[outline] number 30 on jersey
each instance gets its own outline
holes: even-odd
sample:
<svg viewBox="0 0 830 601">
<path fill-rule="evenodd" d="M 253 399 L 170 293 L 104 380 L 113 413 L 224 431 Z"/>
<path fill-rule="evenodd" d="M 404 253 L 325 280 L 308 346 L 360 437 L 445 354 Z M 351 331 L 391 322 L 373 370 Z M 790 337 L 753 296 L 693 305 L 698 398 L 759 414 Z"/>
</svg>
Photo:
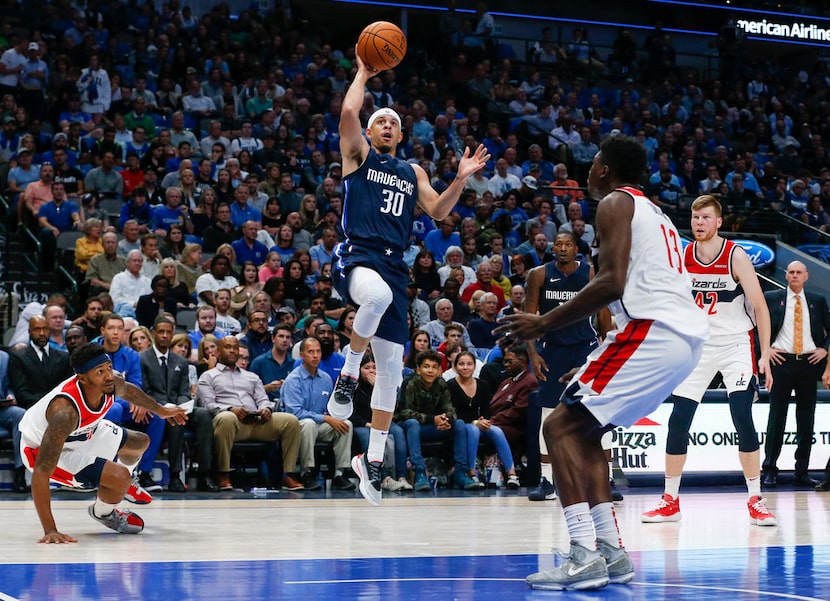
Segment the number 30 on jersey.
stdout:
<svg viewBox="0 0 830 601">
<path fill-rule="evenodd" d="M 403 192 L 393 190 L 387 188 L 383 190 L 383 199 L 384 205 L 380 207 L 380 213 L 389 214 L 399 218 L 402 214 L 405 202 L 405 196 Z"/>
</svg>

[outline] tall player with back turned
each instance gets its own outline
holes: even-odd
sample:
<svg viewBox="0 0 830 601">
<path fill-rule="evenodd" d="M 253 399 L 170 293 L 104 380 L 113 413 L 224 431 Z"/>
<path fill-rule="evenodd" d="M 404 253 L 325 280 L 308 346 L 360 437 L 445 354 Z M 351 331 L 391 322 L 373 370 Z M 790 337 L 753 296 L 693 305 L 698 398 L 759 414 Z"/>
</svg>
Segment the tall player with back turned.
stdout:
<svg viewBox="0 0 830 601">
<path fill-rule="evenodd" d="M 589 357 L 562 394 L 561 401 L 544 423 L 544 433 L 571 543 L 566 563 L 528 576 L 526 582 L 533 590 L 594 589 L 610 583 L 628 583 L 635 575 L 634 565 L 623 547 L 612 499 L 606 459 L 601 442 L 602 435 L 616 426 L 628 427 L 657 408 L 674 388 L 688 376 L 698 362 L 709 330 L 706 318 L 692 300 L 690 280 L 684 269 L 679 234 L 669 219 L 636 187 L 646 170 L 645 149 L 634 139 L 620 135 L 605 139 L 589 170 L 588 187 L 591 198 L 601 198 L 596 215 L 596 228 L 601 241 L 598 273 L 574 297 L 542 315 L 522 313 L 504 317 L 497 331 L 509 339 L 531 340 L 591 316 L 607 305 L 617 321 L 616 328 Z"/>
<path fill-rule="evenodd" d="M 752 262 L 740 246 L 717 234 L 722 223 L 720 202 L 712 195 L 703 195 L 693 200 L 691 224 L 695 242 L 686 246 L 684 264 L 691 277 L 695 301 L 709 319 L 710 335 L 699 363 L 689 376 L 672 394 L 673 408 L 669 423 L 666 447 L 665 491 L 656 508 L 643 514 L 640 519 L 646 523 L 679 521 L 681 517 L 678 493 L 689 440 L 689 432 L 695 412 L 714 376 L 720 371 L 727 391 L 731 416 L 738 435 L 739 458 L 749 493 L 747 505 L 751 524 L 762 526 L 776 526 L 777 519 L 767 508 L 761 493 L 760 447 L 752 415 L 752 404 L 757 399 L 758 370 L 766 376 L 765 386 L 770 389 L 773 384 L 770 368 L 771 322 L 768 308 Z M 756 363 L 753 332 L 756 322 L 761 353 Z"/>
<path fill-rule="evenodd" d="M 396 147 L 402 139 L 400 116 L 389 108 L 379 109 L 370 116 L 365 130 L 361 125 L 360 116 L 367 81 L 377 72 L 356 55 L 358 70 L 343 100 L 339 130 L 345 191 L 342 224 L 346 239 L 335 249 L 334 280 L 342 297 L 358 306 L 345 363 L 328 404 L 328 412 L 333 418 L 346 419 L 352 414 L 352 400 L 363 355 L 371 341 L 377 372 L 371 403 L 372 416 L 368 451 L 352 459 L 352 466 L 360 479 L 360 492 L 371 504 L 378 505 L 381 499 L 381 469 L 386 440 L 394 411 L 398 389 L 402 379 L 404 345 L 408 338 L 406 289 L 409 272 L 402 255 L 409 245 L 416 204 L 433 218 L 440 221 L 449 215 L 469 177 L 485 165 L 490 156 L 482 144 L 472 154 L 468 147 L 459 163 L 456 178 L 440 196 L 431 186 L 428 175 L 421 167 L 396 158 Z"/>
</svg>

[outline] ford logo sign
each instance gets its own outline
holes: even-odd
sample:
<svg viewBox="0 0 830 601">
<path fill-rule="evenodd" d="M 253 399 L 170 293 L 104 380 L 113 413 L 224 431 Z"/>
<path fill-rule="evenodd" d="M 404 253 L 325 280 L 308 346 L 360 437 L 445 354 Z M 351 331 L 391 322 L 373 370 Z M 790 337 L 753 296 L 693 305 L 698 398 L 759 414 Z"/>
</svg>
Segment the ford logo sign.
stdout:
<svg viewBox="0 0 830 601">
<path fill-rule="evenodd" d="M 775 251 L 768 246 L 762 243 L 750 240 L 734 240 L 734 243 L 744 249 L 752 262 L 753 266 L 757 269 L 767 266 L 774 262 L 775 258 Z"/>
</svg>

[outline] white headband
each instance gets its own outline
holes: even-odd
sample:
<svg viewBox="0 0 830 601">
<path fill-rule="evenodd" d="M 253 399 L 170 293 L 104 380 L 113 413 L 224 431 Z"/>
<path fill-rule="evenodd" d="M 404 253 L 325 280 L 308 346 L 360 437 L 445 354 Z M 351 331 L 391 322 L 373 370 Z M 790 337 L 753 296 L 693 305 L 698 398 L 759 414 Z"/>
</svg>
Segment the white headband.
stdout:
<svg viewBox="0 0 830 601">
<path fill-rule="evenodd" d="M 370 129 L 375 121 L 382 116 L 386 116 L 390 117 L 396 121 L 400 129 L 402 129 L 402 125 L 400 117 L 396 112 L 391 109 L 387 108 L 381 108 L 374 112 L 370 117 L 367 125 L 367 129 Z"/>
</svg>

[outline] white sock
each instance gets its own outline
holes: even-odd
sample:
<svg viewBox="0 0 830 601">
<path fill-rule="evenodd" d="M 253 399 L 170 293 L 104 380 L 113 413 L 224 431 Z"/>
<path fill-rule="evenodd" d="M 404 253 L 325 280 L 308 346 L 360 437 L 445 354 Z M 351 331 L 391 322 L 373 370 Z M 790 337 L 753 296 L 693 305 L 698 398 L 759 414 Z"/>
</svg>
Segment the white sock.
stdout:
<svg viewBox="0 0 830 601">
<path fill-rule="evenodd" d="M 367 460 L 370 462 L 382 462 L 383 460 L 388 434 L 388 431 L 384 431 L 372 428 L 370 430 L 370 438 L 367 453 Z"/>
<path fill-rule="evenodd" d="M 360 371 L 360 364 L 365 352 L 366 351 L 356 352 L 350 349 L 346 355 L 345 363 L 341 371 L 342 375 L 350 376 L 356 379 L 358 378 Z"/>
<path fill-rule="evenodd" d="M 93 514 L 100 518 L 106 517 L 112 513 L 116 506 L 115 504 L 104 503 L 100 499 L 96 498 L 93 507 Z"/>
<path fill-rule="evenodd" d="M 608 502 L 598 504 L 591 508 L 591 514 L 594 524 L 597 538 L 617 547 L 621 549 L 622 543 L 613 503 Z"/>
<path fill-rule="evenodd" d="M 665 493 L 672 497 L 673 499 L 677 499 L 679 495 L 679 489 L 681 481 L 682 476 L 671 477 L 667 475 L 665 478 Z"/>
<path fill-rule="evenodd" d="M 546 478 L 548 482 L 553 483 L 554 481 L 552 468 L 552 464 L 548 463 L 541 463 L 541 473 L 542 477 Z"/>
<path fill-rule="evenodd" d="M 591 514 L 591 510 L 587 502 L 583 502 L 568 506 L 563 508 L 570 540 L 576 542 L 581 545 L 590 550 L 596 550 L 596 535 Z"/>
<path fill-rule="evenodd" d="M 343 474 L 343 469 L 341 468 L 336 468 L 334 472 L 335 477 L 344 475 Z"/>
<path fill-rule="evenodd" d="M 761 479 L 760 476 L 745 479 L 750 499 L 757 496 L 761 496 Z"/>
</svg>

